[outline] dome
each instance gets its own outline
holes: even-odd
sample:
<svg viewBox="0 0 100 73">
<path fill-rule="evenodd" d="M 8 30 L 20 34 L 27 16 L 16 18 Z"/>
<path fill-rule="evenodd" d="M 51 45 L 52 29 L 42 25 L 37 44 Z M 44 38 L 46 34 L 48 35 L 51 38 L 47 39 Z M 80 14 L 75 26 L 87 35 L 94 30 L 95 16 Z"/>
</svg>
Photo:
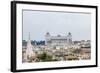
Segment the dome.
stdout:
<svg viewBox="0 0 100 73">
<path fill-rule="evenodd" d="M 69 35 L 71 35 L 70 31 L 68 34 Z"/>
<path fill-rule="evenodd" d="M 49 31 L 48 33 L 47 31 L 46 35 L 50 35 Z"/>
</svg>

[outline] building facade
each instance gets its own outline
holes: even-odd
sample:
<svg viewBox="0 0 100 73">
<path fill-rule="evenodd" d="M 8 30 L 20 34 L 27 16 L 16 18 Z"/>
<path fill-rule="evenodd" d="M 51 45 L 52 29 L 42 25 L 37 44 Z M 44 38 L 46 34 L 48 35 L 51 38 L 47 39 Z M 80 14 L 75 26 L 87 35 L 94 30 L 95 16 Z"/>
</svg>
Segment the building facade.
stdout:
<svg viewBox="0 0 100 73">
<path fill-rule="evenodd" d="M 50 35 L 50 33 L 46 33 L 45 37 L 46 41 L 46 45 L 49 46 L 67 46 L 72 44 L 72 36 L 70 32 L 69 31 L 68 35 L 64 36 L 59 35 L 55 36 Z"/>
</svg>

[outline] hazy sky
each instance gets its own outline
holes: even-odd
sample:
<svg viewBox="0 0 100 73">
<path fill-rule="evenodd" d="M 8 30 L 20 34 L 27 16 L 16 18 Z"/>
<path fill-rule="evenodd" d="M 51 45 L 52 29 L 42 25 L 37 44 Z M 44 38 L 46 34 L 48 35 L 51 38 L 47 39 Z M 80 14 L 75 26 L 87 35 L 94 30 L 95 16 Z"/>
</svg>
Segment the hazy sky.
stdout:
<svg viewBox="0 0 100 73">
<path fill-rule="evenodd" d="M 71 32 L 72 34 L 72 39 L 75 40 L 90 40 L 91 38 L 91 14 L 81 13 L 77 13 L 61 12 L 52 12 L 36 11 L 32 11 L 24 10 L 23 13 L 23 40 L 28 40 L 29 34 L 30 31 L 31 38 L 30 36 L 31 40 L 45 40 L 45 39 L 44 35 L 48 32 L 52 35 L 56 36 L 57 35 L 59 34 L 63 36 L 67 36 L 68 32 Z"/>
</svg>

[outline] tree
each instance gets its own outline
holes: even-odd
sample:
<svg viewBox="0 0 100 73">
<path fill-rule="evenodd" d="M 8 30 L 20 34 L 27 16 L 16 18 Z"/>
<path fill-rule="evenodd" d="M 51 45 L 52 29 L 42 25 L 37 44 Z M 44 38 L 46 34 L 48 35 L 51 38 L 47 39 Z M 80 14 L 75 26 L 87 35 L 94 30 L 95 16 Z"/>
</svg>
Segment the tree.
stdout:
<svg viewBox="0 0 100 73">
<path fill-rule="evenodd" d="M 38 55 L 38 59 L 43 62 L 48 61 L 52 61 L 53 60 L 51 55 L 49 55 L 45 52 L 43 52 L 43 53 Z"/>
<path fill-rule="evenodd" d="M 81 52 L 81 49 L 77 49 L 73 50 L 73 53 L 78 54 Z"/>
</svg>

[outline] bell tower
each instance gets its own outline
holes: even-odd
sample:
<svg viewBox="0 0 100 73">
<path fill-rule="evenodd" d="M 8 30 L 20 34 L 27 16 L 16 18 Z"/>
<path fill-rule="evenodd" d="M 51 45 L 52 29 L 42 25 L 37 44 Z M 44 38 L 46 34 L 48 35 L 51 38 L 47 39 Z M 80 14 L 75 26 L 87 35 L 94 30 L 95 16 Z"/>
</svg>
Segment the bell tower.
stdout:
<svg viewBox="0 0 100 73">
<path fill-rule="evenodd" d="M 68 44 L 72 44 L 72 36 L 70 32 L 69 32 L 67 36 L 67 42 Z"/>
<path fill-rule="evenodd" d="M 27 43 L 26 56 L 26 62 L 28 62 L 30 58 L 32 58 L 33 55 L 35 55 L 33 51 L 33 47 L 31 43 L 30 35 L 30 31 L 29 34 L 29 35 Z"/>
<path fill-rule="evenodd" d="M 46 45 L 48 45 L 50 40 L 50 36 L 51 36 L 49 32 L 47 32 L 45 36 L 46 41 Z"/>
</svg>

